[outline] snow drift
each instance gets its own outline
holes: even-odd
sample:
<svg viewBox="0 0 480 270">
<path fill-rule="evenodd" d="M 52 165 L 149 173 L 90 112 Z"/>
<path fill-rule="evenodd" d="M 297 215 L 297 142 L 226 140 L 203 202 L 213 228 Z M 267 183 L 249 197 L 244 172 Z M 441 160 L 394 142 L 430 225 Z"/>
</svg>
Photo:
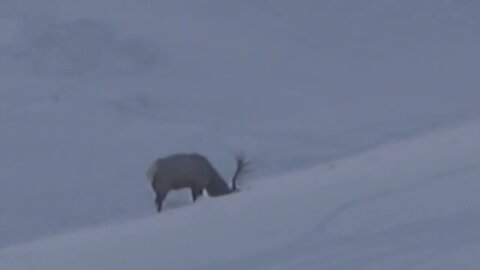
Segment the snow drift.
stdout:
<svg viewBox="0 0 480 270">
<path fill-rule="evenodd" d="M 204 199 L 188 207 L 168 211 L 152 217 L 128 223 L 84 230 L 71 234 L 59 236 L 25 245 L 0 250 L 0 268 L 14 270 L 101 269 L 105 270 L 140 269 L 291 269 L 478 269 L 480 246 L 480 200 L 478 196 L 480 171 L 480 122 L 476 121 L 457 128 L 388 145 L 355 157 L 259 182 L 253 189 L 217 199 Z"/>
<path fill-rule="evenodd" d="M 265 178 L 311 167 L 362 152 L 376 146 L 461 122 L 479 115 L 480 25 L 480 2 L 476 0 L 246 0 L 242 1 L 196 0 L 129 1 L 0 0 L 0 247 L 15 245 L 38 238 L 105 223 L 132 220 L 150 215 L 154 212 L 152 192 L 143 179 L 146 169 L 156 158 L 178 152 L 199 152 L 207 156 L 223 176 L 232 175 L 234 169 L 233 152 L 243 150 L 254 165 L 253 172 L 247 180 L 253 183 Z M 181 195 L 168 198 L 168 208 L 191 204 L 190 199 Z"/>
</svg>

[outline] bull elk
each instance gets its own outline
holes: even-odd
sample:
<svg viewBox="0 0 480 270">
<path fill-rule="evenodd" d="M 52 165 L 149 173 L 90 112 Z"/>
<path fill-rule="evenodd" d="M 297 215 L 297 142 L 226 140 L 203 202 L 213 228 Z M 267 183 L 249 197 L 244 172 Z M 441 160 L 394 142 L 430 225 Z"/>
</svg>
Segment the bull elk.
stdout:
<svg viewBox="0 0 480 270">
<path fill-rule="evenodd" d="M 155 202 L 158 213 L 162 210 L 162 204 L 169 191 L 184 188 L 190 188 L 193 201 L 196 201 L 199 196 L 203 195 L 204 188 L 207 191 L 208 195 L 214 197 L 229 194 L 238 190 L 236 183 L 237 179 L 245 170 L 247 163 L 242 155 L 236 155 L 236 169 L 232 179 L 232 187 L 229 186 L 212 165 L 204 156 L 197 154 L 176 154 L 157 159 L 150 167 L 147 172 L 147 176 L 156 195 Z"/>
</svg>

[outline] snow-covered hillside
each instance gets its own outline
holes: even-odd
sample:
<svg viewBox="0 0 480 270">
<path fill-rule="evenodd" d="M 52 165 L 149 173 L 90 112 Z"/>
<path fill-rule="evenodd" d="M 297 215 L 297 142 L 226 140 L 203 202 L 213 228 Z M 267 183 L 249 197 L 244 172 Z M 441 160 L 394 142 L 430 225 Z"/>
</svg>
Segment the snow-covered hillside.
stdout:
<svg viewBox="0 0 480 270">
<path fill-rule="evenodd" d="M 312 167 L 362 152 L 378 145 L 445 127 L 479 116 L 480 56 L 480 3 L 476 0 L 247 0 L 243 1 L 195 0 L 130 1 L 0 0 L 0 248 L 84 227 L 145 217 L 154 213 L 153 196 L 145 179 L 145 170 L 155 158 L 175 152 L 196 151 L 206 155 L 227 179 L 233 172 L 233 153 L 243 150 L 255 166 L 243 185 L 255 185 L 263 179 Z M 170 196 L 166 206 L 171 208 L 191 204 L 189 198 L 181 193 Z"/>
<path fill-rule="evenodd" d="M 15 270 L 99 269 L 106 270 L 151 269 L 351 269 L 419 269 L 423 270 L 452 269 L 475 270 L 480 266 L 480 200 L 478 194 L 480 187 L 480 122 L 476 121 L 457 128 L 385 146 L 358 156 L 259 182 L 254 189 L 215 199 L 203 199 L 191 206 L 167 211 L 159 215 L 124 224 L 86 230 L 0 251 L 0 269 Z"/>
</svg>

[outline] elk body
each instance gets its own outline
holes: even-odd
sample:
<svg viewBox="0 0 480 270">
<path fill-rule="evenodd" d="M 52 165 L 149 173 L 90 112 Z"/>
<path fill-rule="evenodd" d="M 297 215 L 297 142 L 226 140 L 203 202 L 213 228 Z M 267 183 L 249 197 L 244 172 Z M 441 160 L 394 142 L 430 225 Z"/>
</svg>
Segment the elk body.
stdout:
<svg viewBox="0 0 480 270">
<path fill-rule="evenodd" d="M 230 187 L 211 164 L 204 156 L 197 154 L 175 154 L 167 157 L 157 159 L 151 166 L 147 172 L 147 176 L 151 182 L 151 185 L 156 195 L 155 202 L 158 213 L 162 208 L 162 204 L 169 191 L 183 188 L 187 188 L 191 189 L 192 198 L 194 202 L 199 196 L 203 195 L 205 189 L 210 196 L 219 196 L 228 194 L 237 190 L 236 183 L 237 178 L 243 171 L 246 164 L 243 157 L 239 156 L 236 157 L 237 167 L 232 180 L 232 187 Z"/>
</svg>

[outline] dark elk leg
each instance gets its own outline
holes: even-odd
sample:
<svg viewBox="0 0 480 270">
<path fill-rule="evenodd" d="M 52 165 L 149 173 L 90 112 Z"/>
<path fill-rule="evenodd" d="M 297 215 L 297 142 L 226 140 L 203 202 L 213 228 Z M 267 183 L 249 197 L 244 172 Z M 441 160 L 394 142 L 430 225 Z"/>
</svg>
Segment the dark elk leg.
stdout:
<svg viewBox="0 0 480 270">
<path fill-rule="evenodd" d="M 192 198 L 194 202 L 198 199 L 198 197 L 203 195 L 203 190 L 202 188 L 192 187 L 191 190 Z"/>
<path fill-rule="evenodd" d="M 161 212 L 162 208 L 162 204 L 165 197 L 166 196 L 161 196 L 157 195 L 155 199 L 156 209 L 157 207 L 157 212 Z"/>
</svg>

